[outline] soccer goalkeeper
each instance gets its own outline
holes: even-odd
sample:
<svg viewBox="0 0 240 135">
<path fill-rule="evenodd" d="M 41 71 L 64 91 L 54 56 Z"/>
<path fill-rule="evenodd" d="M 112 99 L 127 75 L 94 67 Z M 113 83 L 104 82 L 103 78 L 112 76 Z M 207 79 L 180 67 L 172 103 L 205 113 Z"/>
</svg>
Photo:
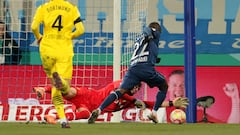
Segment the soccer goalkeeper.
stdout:
<svg viewBox="0 0 240 135">
<path fill-rule="evenodd" d="M 111 93 L 116 90 L 120 86 L 121 80 L 113 82 L 101 89 L 97 90 L 96 90 L 85 87 L 71 87 L 70 91 L 66 94 L 62 95 L 66 100 L 71 102 L 76 109 L 74 109 L 75 111 L 74 110 L 75 117 L 70 113 L 66 113 L 68 120 L 88 119 L 92 111 Z M 136 106 L 137 107 L 143 109 L 147 108 L 151 108 L 154 106 L 154 102 L 150 101 L 142 101 L 135 98 L 132 95 L 136 93 L 140 89 L 140 85 L 136 85 L 130 92 L 131 93 L 124 94 L 123 97 L 117 100 L 103 110 L 103 112 L 113 112 L 118 111 L 122 109 Z M 185 108 L 188 104 L 188 99 L 186 98 L 176 98 L 175 100 L 171 101 L 164 101 L 161 106 L 162 107 L 166 107 L 170 106 L 181 107 Z M 34 87 L 33 89 L 37 94 L 39 98 L 43 97 L 45 92 L 47 93 L 51 93 L 51 87 L 47 86 L 48 87 Z M 54 119 L 53 116 L 47 115 L 46 114 L 45 119 L 50 123 L 56 123 L 56 118 L 58 118 L 57 115 Z"/>
<path fill-rule="evenodd" d="M 64 110 L 64 104 L 62 96 L 62 93 L 67 93 L 70 89 L 70 84 L 72 76 L 73 64 L 73 54 L 74 56 L 72 39 L 76 38 L 84 33 L 84 27 L 81 19 L 80 18 L 80 13 L 77 8 L 77 7 L 70 3 L 64 0 L 51 0 L 44 4 L 43 4 L 38 7 L 33 20 L 31 27 L 34 34 L 37 40 L 40 45 L 40 55 L 42 62 L 43 68 L 48 78 L 50 79 L 53 86 L 51 95 L 53 103 L 58 114 L 62 128 L 70 128 L 65 115 Z M 43 35 L 40 33 L 39 29 L 41 24 L 43 24 Z M 73 31 L 74 27 L 76 29 Z"/>
</svg>

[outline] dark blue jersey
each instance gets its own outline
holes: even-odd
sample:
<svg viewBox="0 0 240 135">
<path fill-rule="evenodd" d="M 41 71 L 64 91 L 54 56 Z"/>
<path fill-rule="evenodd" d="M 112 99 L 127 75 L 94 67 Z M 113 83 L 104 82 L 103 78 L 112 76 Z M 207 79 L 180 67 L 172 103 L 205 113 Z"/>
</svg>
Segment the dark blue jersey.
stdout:
<svg viewBox="0 0 240 135">
<path fill-rule="evenodd" d="M 160 88 L 156 96 L 156 101 L 154 105 L 153 110 L 156 111 L 160 107 L 166 96 L 167 88 L 167 83 L 165 78 L 161 73 L 157 72 L 154 66 L 157 61 L 158 51 L 158 46 L 160 35 L 161 29 L 159 24 L 155 22 L 149 23 L 149 27 L 147 27 L 143 30 L 143 34 L 138 38 L 134 44 L 134 50 L 130 61 L 130 65 L 127 72 L 125 74 L 123 78 L 123 80 L 118 90 L 117 90 L 109 95 L 100 106 L 99 109 L 102 110 L 112 103 L 114 100 L 123 96 L 123 94 L 128 93 L 136 86 L 140 84 L 141 82 L 145 82 L 150 88 L 156 87 Z M 92 114 L 89 120 L 90 123 L 95 119 Z"/>
<path fill-rule="evenodd" d="M 160 32 L 156 31 L 151 31 L 153 30 L 149 28 L 144 30 L 142 35 L 139 36 L 134 45 L 134 50 L 131 58 L 130 65 L 123 79 L 122 85 L 119 87 L 128 90 L 132 89 L 135 85 L 139 84 L 141 81 L 145 82 L 151 87 L 157 86 L 164 82 L 165 81 L 165 77 L 161 74 L 156 71 L 154 67 L 155 64 L 158 56 L 158 49 L 159 51 L 158 45 L 160 37 Z"/>
<path fill-rule="evenodd" d="M 154 66 L 155 65 L 158 54 L 158 46 L 152 39 L 148 39 L 143 33 L 137 40 L 134 45 L 134 50 L 131 59 L 130 63 L 130 67 L 143 64 L 146 64 Z M 150 41 L 147 41 L 148 40 Z"/>
</svg>

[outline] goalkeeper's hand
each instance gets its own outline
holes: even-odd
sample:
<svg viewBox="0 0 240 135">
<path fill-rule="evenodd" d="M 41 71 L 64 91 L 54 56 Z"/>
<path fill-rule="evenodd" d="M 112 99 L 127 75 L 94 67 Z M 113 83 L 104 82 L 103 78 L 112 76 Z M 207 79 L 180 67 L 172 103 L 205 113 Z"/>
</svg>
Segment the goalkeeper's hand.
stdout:
<svg viewBox="0 0 240 135">
<path fill-rule="evenodd" d="M 189 104 L 189 102 L 188 98 L 182 97 L 178 97 L 179 98 L 175 98 L 173 101 L 173 106 L 175 106 L 177 108 L 186 108 Z"/>
<path fill-rule="evenodd" d="M 134 105 L 138 108 L 142 109 L 142 110 L 146 109 L 146 106 L 144 102 L 140 100 L 136 99 L 136 102 L 135 100 Z"/>
</svg>

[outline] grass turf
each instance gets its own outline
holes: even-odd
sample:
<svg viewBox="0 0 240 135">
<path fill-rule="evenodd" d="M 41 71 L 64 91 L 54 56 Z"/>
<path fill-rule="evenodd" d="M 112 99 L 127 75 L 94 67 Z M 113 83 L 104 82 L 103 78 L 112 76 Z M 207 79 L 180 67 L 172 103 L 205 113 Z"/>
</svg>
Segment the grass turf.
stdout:
<svg viewBox="0 0 240 135">
<path fill-rule="evenodd" d="M 72 128 L 68 129 L 61 129 L 60 124 L 52 125 L 47 124 L 29 123 L 29 124 L 13 122 L 0 122 L 0 134 L 3 135 L 76 135 L 74 134 L 82 135 L 180 135 L 178 134 L 187 135 L 239 135 L 240 131 L 240 125 L 238 124 L 183 124 L 179 125 L 175 124 L 163 124 L 141 123 L 98 123 L 94 124 L 80 123 L 70 123 Z"/>
</svg>

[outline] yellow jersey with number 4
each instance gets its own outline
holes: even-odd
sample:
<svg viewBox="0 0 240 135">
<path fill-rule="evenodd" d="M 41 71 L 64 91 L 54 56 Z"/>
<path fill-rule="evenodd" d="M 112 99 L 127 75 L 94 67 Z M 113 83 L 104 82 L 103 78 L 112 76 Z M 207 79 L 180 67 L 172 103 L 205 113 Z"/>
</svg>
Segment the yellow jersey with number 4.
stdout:
<svg viewBox="0 0 240 135">
<path fill-rule="evenodd" d="M 84 32 L 84 28 L 82 22 L 80 18 L 80 13 L 77 7 L 74 5 L 64 0 L 50 0 L 50 1 L 38 7 L 33 20 L 32 25 L 31 27 L 34 34 L 38 41 L 42 41 L 40 43 L 40 51 L 42 54 L 44 53 L 56 55 L 73 55 L 73 48 L 72 39 L 77 37 L 83 34 Z M 41 24 L 43 24 L 43 36 L 39 31 L 40 23 Z"/>
</svg>

